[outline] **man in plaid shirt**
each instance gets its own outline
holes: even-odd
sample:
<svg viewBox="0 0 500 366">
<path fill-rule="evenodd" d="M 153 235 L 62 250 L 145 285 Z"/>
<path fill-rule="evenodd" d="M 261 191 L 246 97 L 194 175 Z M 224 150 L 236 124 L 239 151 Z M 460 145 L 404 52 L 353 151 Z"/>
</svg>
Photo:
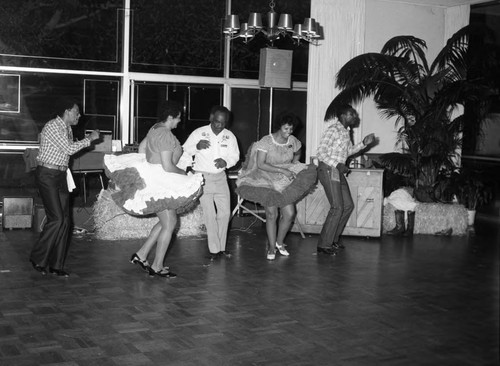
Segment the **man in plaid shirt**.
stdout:
<svg viewBox="0 0 500 366">
<path fill-rule="evenodd" d="M 375 141 L 374 133 L 364 137 L 363 141 L 355 145 L 351 142 L 350 129 L 356 126 L 359 122 L 359 117 L 355 109 L 348 105 L 335 106 L 332 102 L 327 110 L 324 119 L 329 125 L 322 135 L 317 152 L 317 157 L 319 161 L 318 170 L 318 178 L 323 186 L 331 207 L 323 226 L 317 245 L 317 252 L 335 256 L 337 250 L 344 247 L 339 241 L 342 232 L 354 208 L 354 204 L 350 192 L 346 177 L 350 171 L 345 164 L 348 157 L 364 149 Z"/>
<path fill-rule="evenodd" d="M 68 249 L 68 237 L 70 227 L 69 196 L 67 181 L 67 173 L 70 156 L 91 144 L 91 142 L 99 138 L 99 130 L 94 131 L 87 137 L 79 141 L 74 142 L 71 126 L 77 124 L 80 117 L 78 104 L 73 100 L 63 98 L 57 102 L 57 117 L 46 123 L 41 133 L 41 139 L 35 175 L 36 181 L 44 207 L 47 220 L 38 240 L 34 245 L 30 257 L 30 261 L 35 269 L 45 275 L 47 270 L 54 275 L 68 277 L 68 273 L 63 269 Z"/>
</svg>

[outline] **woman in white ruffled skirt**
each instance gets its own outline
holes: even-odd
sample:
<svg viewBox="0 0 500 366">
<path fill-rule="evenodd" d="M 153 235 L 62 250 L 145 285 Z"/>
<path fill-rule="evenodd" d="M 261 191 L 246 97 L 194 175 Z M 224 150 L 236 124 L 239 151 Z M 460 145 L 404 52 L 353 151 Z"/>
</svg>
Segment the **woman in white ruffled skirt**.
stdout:
<svg viewBox="0 0 500 366">
<path fill-rule="evenodd" d="M 173 134 L 172 129 L 176 128 L 181 119 L 181 108 L 179 104 L 168 100 L 162 105 L 158 123 L 151 128 L 147 136 L 139 145 L 139 153 L 119 155 L 105 155 L 106 172 L 110 178 L 110 188 L 113 200 L 126 212 L 133 215 L 145 215 L 155 213 L 160 220 L 152 229 L 147 239 L 140 249 L 132 255 L 130 261 L 139 265 L 152 276 L 157 276 L 171 278 L 177 275 L 164 265 L 164 261 L 177 221 L 177 213 L 193 207 L 201 193 L 203 178 L 201 174 L 194 174 L 186 175 L 185 171 L 176 166 L 182 152 L 181 144 Z M 156 251 L 153 263 L 149 264 L 147 259 L 150 251 L 156 244 Z"/>
</svg>

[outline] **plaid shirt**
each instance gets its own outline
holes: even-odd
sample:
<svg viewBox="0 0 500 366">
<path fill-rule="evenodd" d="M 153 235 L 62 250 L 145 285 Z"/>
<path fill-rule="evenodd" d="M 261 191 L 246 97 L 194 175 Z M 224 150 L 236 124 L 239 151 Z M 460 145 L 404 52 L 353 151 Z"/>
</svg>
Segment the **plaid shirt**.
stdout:
<svg viewBox="0 0 500 366">
<path fill-rule="evenodd" d="M 90 145 L 90 139 L 86 138 L 79 141 L 74 142 L 72 130 L 60 117 L 58 117 L 46 123 L 41 133 L 41 139 L 39 153 L 37 159 L 40 162 L 62 166 L 68 166 L 70 156 L 82 149 Z"/>
<path fill-rule="evenodd" d="M 317 156 L 318 160 L 332 167 L 336 167 L 340 163 L 345 164 L 348 157 L 363 149 L 365 146 L 362 141 L 354 146 L 351 141 L 349 132 L 338 120 L 334 120 L 327 128 L 322 135 L 319 146 L 318 145 Z"/>
</svg>

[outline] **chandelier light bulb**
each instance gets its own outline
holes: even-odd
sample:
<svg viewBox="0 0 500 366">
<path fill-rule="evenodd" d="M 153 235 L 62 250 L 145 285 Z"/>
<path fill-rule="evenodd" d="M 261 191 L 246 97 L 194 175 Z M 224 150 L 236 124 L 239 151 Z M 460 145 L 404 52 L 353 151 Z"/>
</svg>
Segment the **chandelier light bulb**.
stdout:
<svg viewBox="0 0 500 366">
<path fill-rule="evenodd" d="M 314 19 L 312 18 L 306 18 L 302 26 L 302 33 L 306 34 L 307 35 L 311 35 L 311 36 L 316 34 L 316 23 Z"/>
<path fill-rule="evenodd" d="M 227 15 L 224 23 L 224 27 L 223 32 L 226 34 L 232 34 L 237 33 L 237 32 L 240 28 L 239 17 L 238 15 Z"/>
<path fill-rule="evenodd" d="M 262 19 L 261 15 L 262 14 L 253 12 L 249 14 L 248 27 L 250 29 L 257 29 L 259 30 L 263 28 Z"/>
<path fill-rule="evenodd" d="M 278 24 L 278 29 L 283 30 L 289 31 L 293 29 L 293 23 L 291 14 L 281 14 Z"/>
</svg>

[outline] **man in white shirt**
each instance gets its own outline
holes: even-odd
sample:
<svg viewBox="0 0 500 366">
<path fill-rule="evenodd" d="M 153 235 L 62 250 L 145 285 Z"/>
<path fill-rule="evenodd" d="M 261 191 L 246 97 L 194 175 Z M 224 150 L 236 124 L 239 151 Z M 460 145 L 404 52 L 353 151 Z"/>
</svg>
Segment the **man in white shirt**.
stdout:
<svg viewBox="0 0 500 366">
<path fill-rule="evenodd" d="M 210 124 L 199 128 L 192 132 L 184 144 L 184 158 L 194 156 L 193 169 L 197 172 L 202 173 L 205 179 L 205 183 L 200 201 L 203 211 L 208 240 L 208 245 L 211 261 L 222 255 L 231 256 L 226 250 L 227 231 L 230 219 L 230 193 L 225 170 L 234 166 L 240 158 L 240 154 L 236 138 L 233 133 L 224 128 L 230 117 L 230 111 L 222 106 L 214 106 L 210 113 Z"/>
</svg>

